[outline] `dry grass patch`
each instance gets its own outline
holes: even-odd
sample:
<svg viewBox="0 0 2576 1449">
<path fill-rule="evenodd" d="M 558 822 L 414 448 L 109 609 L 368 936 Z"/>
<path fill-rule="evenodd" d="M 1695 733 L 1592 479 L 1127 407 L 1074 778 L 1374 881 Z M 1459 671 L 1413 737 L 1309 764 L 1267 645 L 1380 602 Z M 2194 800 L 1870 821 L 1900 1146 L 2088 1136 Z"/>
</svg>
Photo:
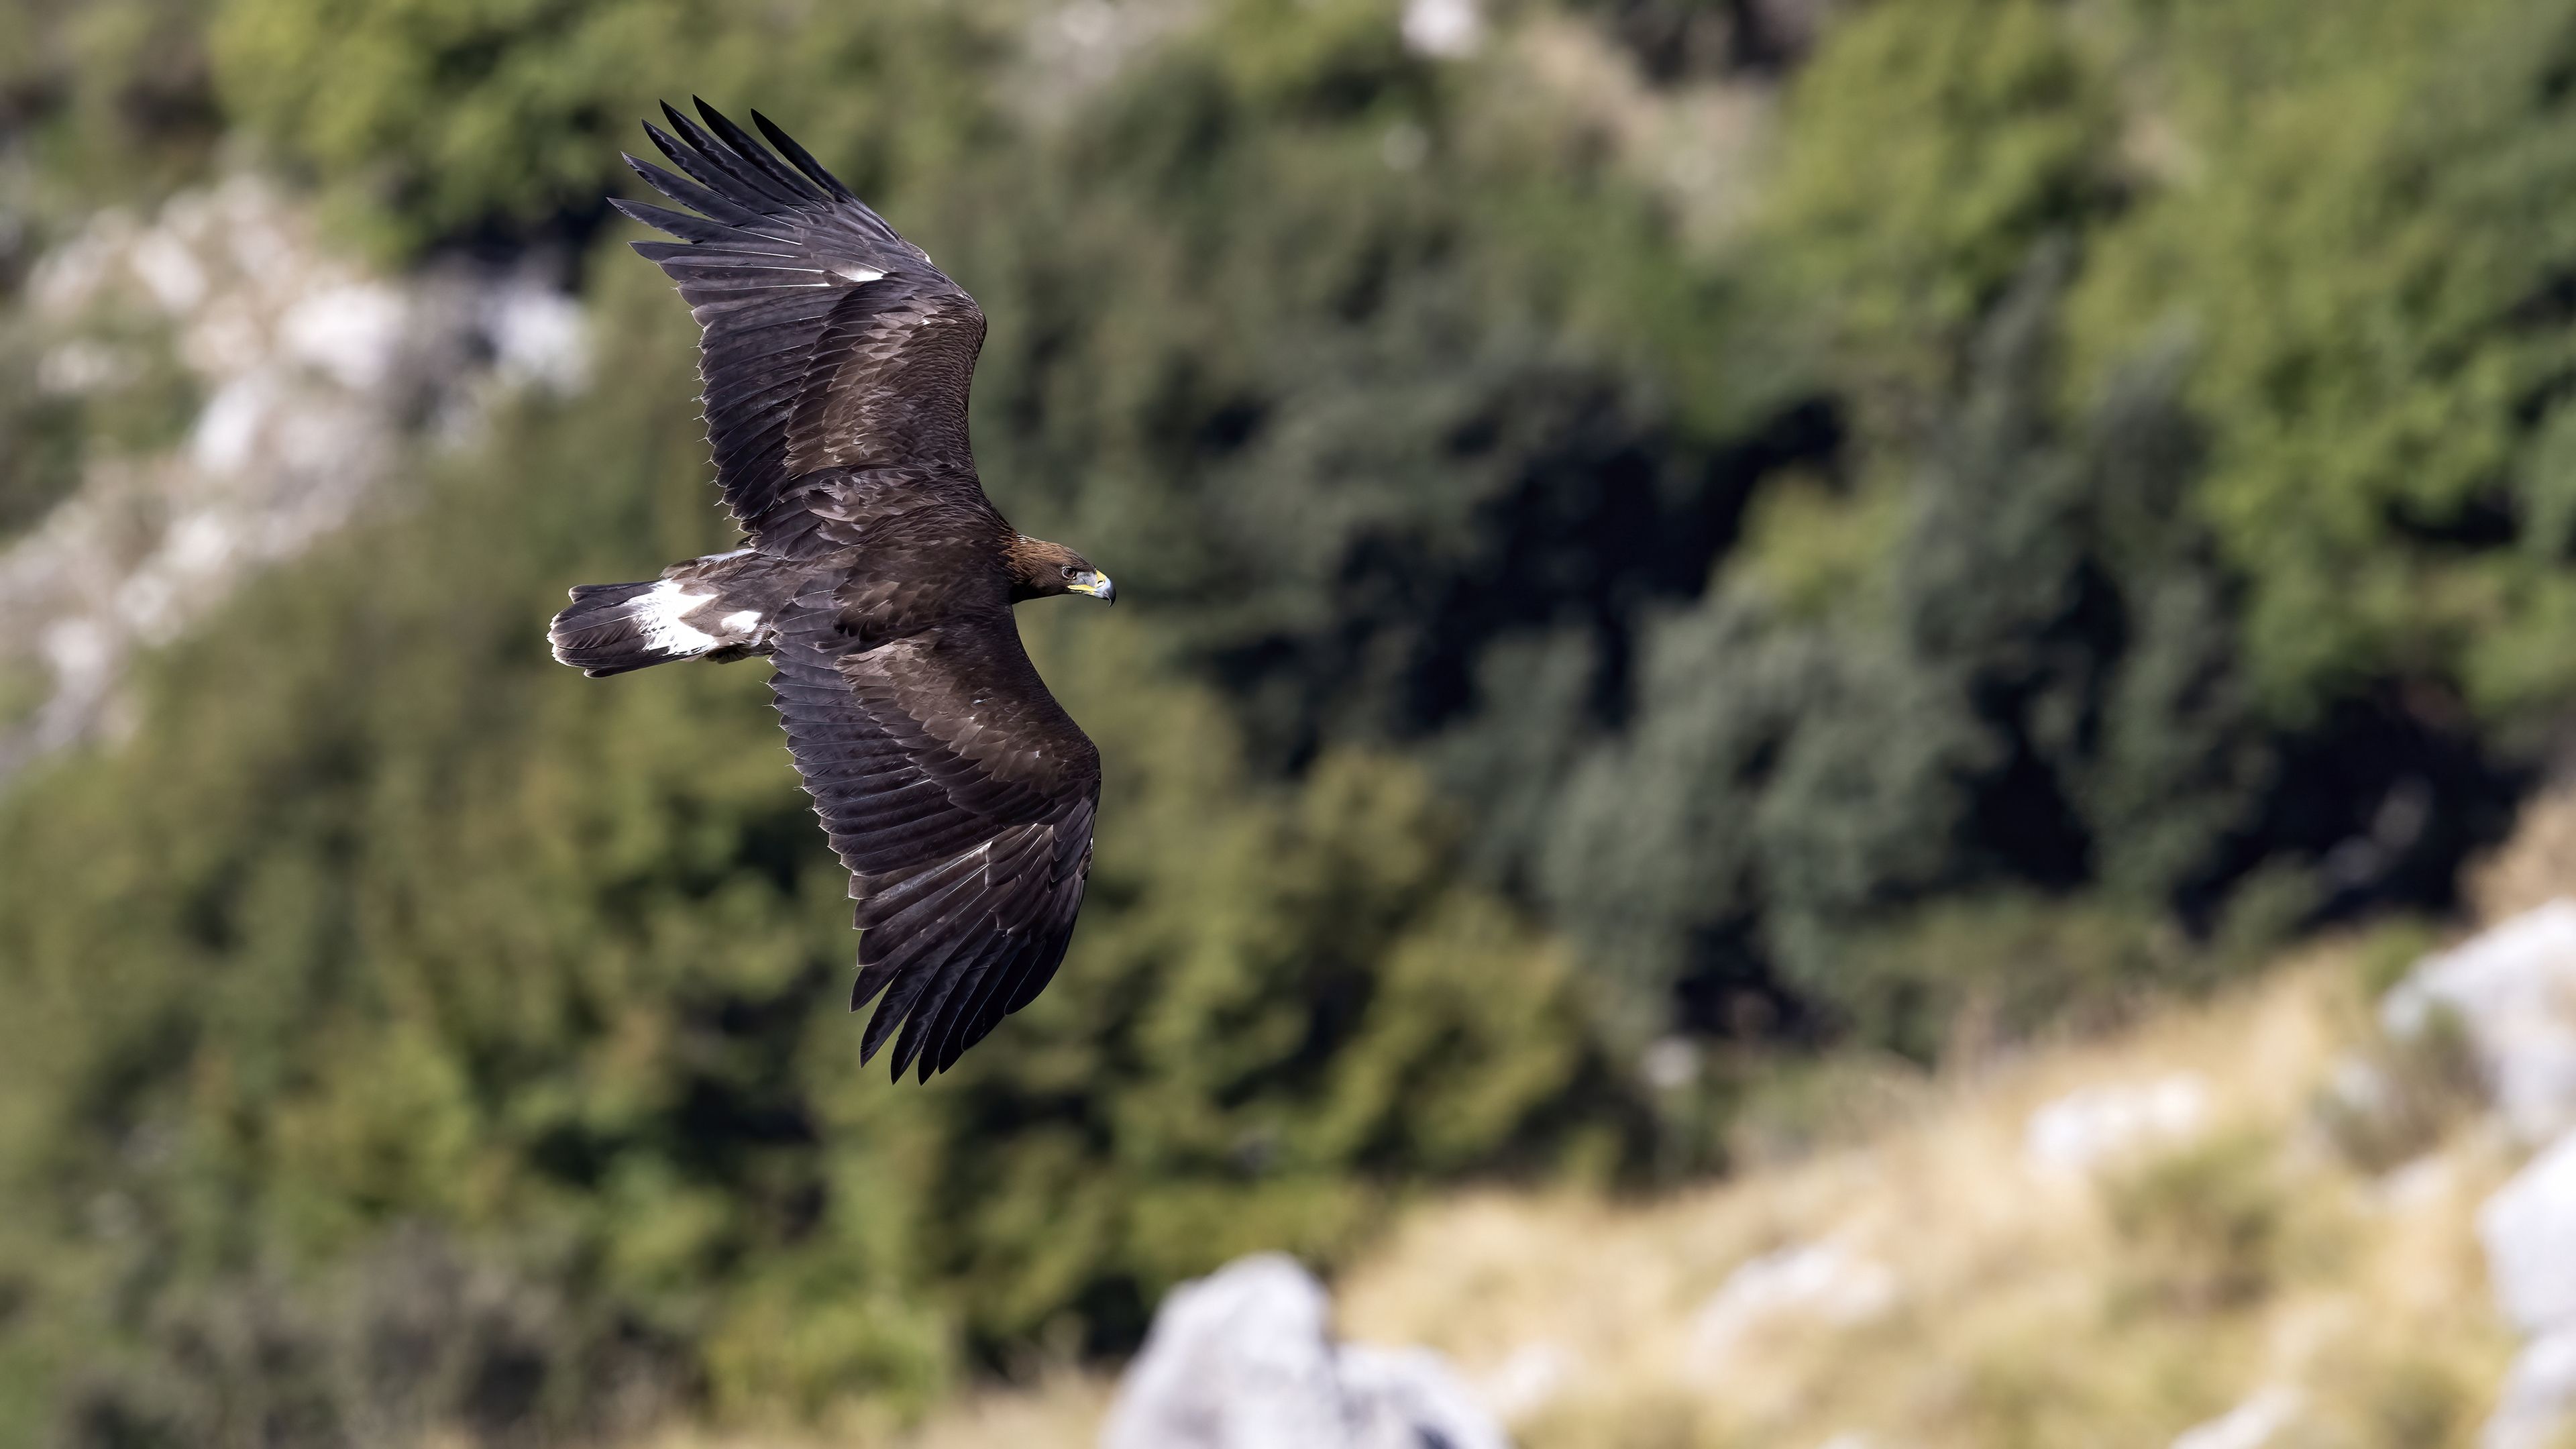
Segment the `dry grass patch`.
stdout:
<svg viewBox="0 0 2576 1449">
<path fill-rule="evenodd" d="M 2512 1344 L 2492 1315 L 2470 1220 L 2476 1201 L 2510 1166 L 2503 1147 L 2474 1131 L 2382 1177 L 2357 1169 L 2317 1126 L 2313 1107 L 2341 1052 L 2368 1039 L 2368 1015 L 2345 953 L 2328 952 L 2209 1005 L 2169 1012 L 2114 1040 L 2040 1052 L 1964 1081 L 1927 1082 L 1906 1126 L 1862 1145 L 1643 1205 L 1493 1194 L 1424 1207 L 1340 1286 L 1343 1326 L 1355 1338 L 1432 1343 L 1474 1377 L 1510 1390 L 1514 1364 L 1546 1363 L 1551 1381 L 1516 1425 L 1530 1448 L 1633 1443 L 1708 1449 L 1814 1449 L 1848 1433 L 1876 1449 L 2159 1444 L 2270 1386 L 2286 1387 L 2302 1406 L 2283 1444 L 2424 1449 L 2468 1442 Z M 2036 1165 L 2024 1147 L 2031 1113 L 2078 1090 L 2190 1082 L 2204 1106 L 2192 1131 L 2147 1141 L 2088 1170 Z"/>
</svg>

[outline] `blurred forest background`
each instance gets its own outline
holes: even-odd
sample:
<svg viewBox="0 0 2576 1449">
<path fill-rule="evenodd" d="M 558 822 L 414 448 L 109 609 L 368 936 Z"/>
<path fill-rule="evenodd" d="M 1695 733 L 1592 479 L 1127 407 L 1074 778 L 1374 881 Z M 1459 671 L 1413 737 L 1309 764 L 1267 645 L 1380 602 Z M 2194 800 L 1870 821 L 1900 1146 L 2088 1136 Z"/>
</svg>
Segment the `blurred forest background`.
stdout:
<svg viewBox="0 0 2576 1449">
<path fill-rule="evenodd" d="M 213 410 L 146 299 L 111 288 L 69 321 L 36 305 L 47 262 L 106 216 L 256 173 L 374 275 L 516 267 L 573 292 L 590 342 L 587 385 L 511 391 L 462 429 L 415 425 L 357 520 L 255 576 L 137 662 L 103 731 L 12 759 L 0 808 L 0 1445 L 325 1444 L 458 1417 L 506 1443 L 667 1416 L 921 1410 L 977 1379 L 1132 1348 L 1166 1286 L 1257 1248 L 1343 1263 L 1415 1195 L 1464 1180 L 1652 1190 L 1728 1170 L 1747 1111 L 1826 1063 L 1928 1070 L 2211 987 L 2335 923 L 2438 912 L 2563 746 L 2576 675 L 2576 11 L 2542 0 L 1072 0 L 7 0 L 0 4 L 0 550 L 104 474 L 189 444 Z M 548 660 L 541 629 L 565 589 L 729 545 L 707 481 L 688 318 L 605 205 L 654 102 L 691 96 L 776 117 L 978 296 L 991 319 L 972 427 L 988 490 L 1020 527 L 1078 545 L 1120 580 L 1119 610 L 1024 609 L 1032 650 L 1109 762 L 1097 877 L 1054 987 L 943 1080 L 897 1091 L 857 1065 L 844 889 L 788 768 L 757 665 L 588 682 Z M 0 662 L 0 731 L 37 718 L 53 675 Z"/>
</svg>

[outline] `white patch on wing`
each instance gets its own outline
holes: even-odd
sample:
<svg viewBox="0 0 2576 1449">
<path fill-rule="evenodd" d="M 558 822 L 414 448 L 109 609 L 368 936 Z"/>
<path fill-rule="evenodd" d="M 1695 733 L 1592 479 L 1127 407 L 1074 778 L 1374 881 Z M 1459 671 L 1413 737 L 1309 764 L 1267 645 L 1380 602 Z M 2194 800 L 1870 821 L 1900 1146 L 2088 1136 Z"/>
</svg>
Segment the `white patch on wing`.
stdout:
<svg viewBox="0 0 2576 1449">
<path fill-rule="evenodd" d="M 722 641 L 684 622 L 683 616 L 716 598 L 713 593 L 690 593 L 676 580 L 664 579 L 630 605 L 630 612 L 641 626 L 648 645 L 660 652 L 685 655 L 705 652 L 718 646 Z"/>
<path fill-rule="evenodd" d="M 834 268 L 838 275 L 853 283 L 864 283 L 879 279 L 886 275 L 884 270 L 857 266 Z"/>
<path fill-rule="evenodd" d="M 724 616 L 719 621 L 719 627 L 729 634 L 746 634 L 755 630 L 763 618 L 759 610 L 741 610 Z"/>
</svg>

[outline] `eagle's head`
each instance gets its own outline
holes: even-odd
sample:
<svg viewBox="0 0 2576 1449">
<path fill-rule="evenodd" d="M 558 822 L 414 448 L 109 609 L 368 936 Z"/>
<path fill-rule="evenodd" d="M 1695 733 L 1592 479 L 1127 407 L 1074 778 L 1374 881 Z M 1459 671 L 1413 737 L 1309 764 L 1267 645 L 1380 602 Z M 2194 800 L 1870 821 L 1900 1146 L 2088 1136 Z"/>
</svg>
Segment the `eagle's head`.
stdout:
<svg viewBox="0 0 2576 1449">
<path fill-rule="evenodd" d="M 1009 552 L 1013 602 L 1068 593 L 1081 594 L 1114 603 L 1115 587 L 1111 580 L 1076 552 L 1061 544 L 1018 534 Z"/>
</svg>

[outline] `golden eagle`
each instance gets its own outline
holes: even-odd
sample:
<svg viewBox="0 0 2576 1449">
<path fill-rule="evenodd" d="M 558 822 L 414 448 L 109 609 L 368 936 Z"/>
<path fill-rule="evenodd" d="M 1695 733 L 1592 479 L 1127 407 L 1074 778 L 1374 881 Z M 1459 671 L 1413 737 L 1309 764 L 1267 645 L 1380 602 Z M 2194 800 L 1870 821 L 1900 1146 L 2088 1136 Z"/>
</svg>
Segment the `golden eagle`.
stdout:
<svg viewBox="0 0 2576 1449">
<path fill-rule="evenodd" d="M 645 123 L 652 142 L 685 176 L 625 157 L 652 188 L 698 213 L 614 200 L 624 214 L 681 240 L 633 244 L 672 278 L 699 324 L 703 406 L 722 498 L 747 536 L 738 550 L 673 565 L 654 582 L 577 587 L 549 630 L 555 658 L 599 677 L 679 659 L 771 658 L 775 700 L 803 783 L 850 878 L 861 937 L 852 1011 L 884 993 L 861 1041 L 865 1061 L 894 1033 L 893 1075 L 917 1063 L 924 1082 L 1039 993 L 1061 963 L 1089 875 L 1100 774 L 1097 750 L 1044 686 L 1021 645 L 1011 605 L 1058 593 L 1114 600 L 1112 582 L 1069 548 L 1018 534 L 984 495 L 969 450 L 966 407 L 986 322 L 976 302 L 772 122 L 752 114 L 777 154 L 700 100 L 703 127 L 665 104 L 674 134 Z"/>
</svg>

